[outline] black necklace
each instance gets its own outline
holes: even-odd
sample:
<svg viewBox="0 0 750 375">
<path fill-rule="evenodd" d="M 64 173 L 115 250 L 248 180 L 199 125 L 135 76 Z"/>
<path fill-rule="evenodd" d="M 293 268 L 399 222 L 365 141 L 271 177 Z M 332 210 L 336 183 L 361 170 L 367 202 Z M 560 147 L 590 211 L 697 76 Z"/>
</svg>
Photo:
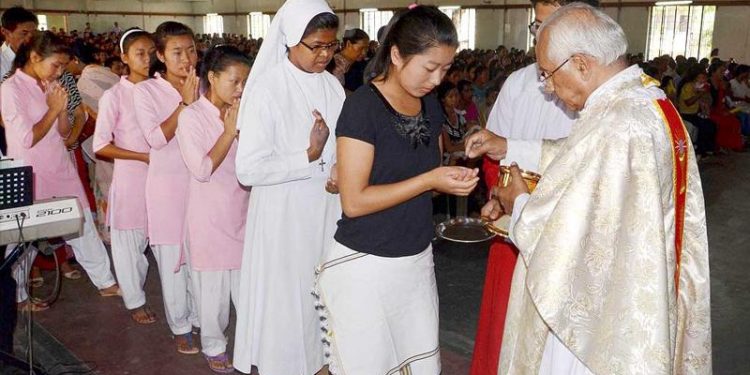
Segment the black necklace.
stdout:
<svg viewBox="0 0 750 375">
<path fill-rule="evenodd" d="M 409 141 L 412 147 L 416 149 L 418 145 L 429 146 L 431 135 L 430 137 L 429 119 L 426 115 L 424 102 L 421 98 L 421 112 L 415 116 L 407 116 L 400 113 L 394 109 L 374 84 L 370 83 L 370 88 L 376 93 L 390 113 L 395 117 L 395 129 L 399 135 Z"/>
</svg>

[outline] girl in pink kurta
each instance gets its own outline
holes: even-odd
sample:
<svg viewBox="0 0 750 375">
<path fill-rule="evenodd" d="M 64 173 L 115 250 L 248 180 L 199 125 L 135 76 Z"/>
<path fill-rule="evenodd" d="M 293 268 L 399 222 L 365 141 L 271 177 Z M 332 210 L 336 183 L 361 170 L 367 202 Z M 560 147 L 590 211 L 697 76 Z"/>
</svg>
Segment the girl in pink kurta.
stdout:
<svg viewBox="0 0 750 375">
<path fill-rule="evenodd" d="M 155 31 L 156 58 L 152 60 L 151 72 L 155 77 L 136 84 L 133 95 L 136 118 L 143 134 L 150 147 L 149 169 L 146 181 L 146 201 L 149 241 L 159 268 L 167 321 L 174 336 L 178 352 L 185 354 L 196 354 L 200 351 L 193 342 L 192 325 L 198 325 L 189 290 L 190 280 L 189 267 L 182 264 L 181 251 L 189 181 L 190 177 L 181 155 L 178 140 L 174 139 L 179 113 L 198 98 L 198 81 L 194 68 L 197 62 L 197 54 L 192 30 L 183 24 L 169 21 L 161 24 Z"/>
<path fill-rule="evenodd" d="M 230 298 L 236 301 L 239 285 L 246 217 L 249 201 L 249 192 L 242 187 L 237 180 L 234 163 L 237 147 L 237 116 L 239 101 L 250 67 L 250 60 L 236 48 L 226 45 L 215 47 L 208 51 L 204 59 L 201 72 L 201 82 L 208 92 L 180 114 L 177 132 L 181 153 L 191 175 L 186 221 L 187 247 L 191 259 L 192 277 L 200 321 L 202 351 L 211 369 L 217 372 L 233 372 L 233 367 L 226 353 L 227 340 L 224 332 L 228 326 L 230 310 Z"/>
<path fill-rule="evenodd" d="M 114 170 L 108 198 L 109 204 L 107 223 L 110 227 L 113 264 L 118 278 L 125 307 L 130 310 L 133 320 L 141 324 L 147 324 L 156 322 L 156 316 L 146 305 L 146 297 L 143 288 L 148 269 L 148 262 L 144 253 L 148 244 L 146 232 L 146 205 L 145 190 L 148 168 L 150 147 L 142 133 L 137 121 L 133 100 L 134 85 L 148 79 L 150 56 L 155 48 L 150 34 L 140 29 L 130 29 L 125 32 L 119 41 L 123 61 L 129 68 L 130 74 L 105 92 L 99 102 L 99 109 L 93 141 L 93 148 L 97 155 L 105 158 L 114 159 Z"/>
<path fill-rule="evenodd" d="M 14 65 L 15 73 L 3 83 L 1 90 L 2 99 L 1 110 L 8 143 L 8 156 L 25 162 L 33 167 L 35 200 L 66 196 L 74 196 L 78 198 L 85 219 L 82 236 L 68 241 L 80 263 L 102 295 L 106 296 L 118 294 L 118 288 L 110 269 L 110 263 L 106 250 L 95 228 L 83 187 L 64 143 L 65 139 L 71 132 L 66 109 L 68 97 L 66 92 L 57 82 L 70 58 L 70 51 L 63 41 L 49 32 L 37 33 L 30 42 L 19 49 Z M 46 306 L 28 304 L 25 289 L 28 275 L 19 268 L 14 273 L 19 287 L 18 300 L 22 308 L 42 309 Z M 33 261 L 36 251 L 30 251 L 29 255 Z"/>
</svg>

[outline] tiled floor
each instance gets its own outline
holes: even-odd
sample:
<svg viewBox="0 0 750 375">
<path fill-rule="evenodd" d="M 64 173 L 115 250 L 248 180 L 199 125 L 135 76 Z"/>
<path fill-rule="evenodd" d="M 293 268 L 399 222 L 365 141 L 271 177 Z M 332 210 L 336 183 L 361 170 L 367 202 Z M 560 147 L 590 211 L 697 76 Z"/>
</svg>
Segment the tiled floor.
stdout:
<svg viewBox="0 0 750 375">
<path fill-rule="evenodd" d="M 163 316 L 163 308 L 153 261 L 146 289 L 149 303 L 161 320 L 147 327 L 132 322 L 119 298 L 102 298 L 86 279 L 75 281 L 65 280 L 60 298 L 50 310 L 36 314 L 35 319 L 50 335 L 46 341 L 57 340 L 98 374 L 210 374 L 201 355 L 186 356 L 176 353 Z M 732 154 L 704 162 L 701 167 L 705 190 L 712 269 L 712 307 L 714 358 L 714 372 L 718 374 L 746 374 L 750 368 L 750 324 L 746 316 L 750 308 L 750 292 L 747 275 L 750 262 L 750 154 Z M 435 260 L 440 300 L 443 375 L 466 375 L 472 350 L 486 259 L 486 245 L 459 245 L 437 241 L 435 245 Z M 53 353 L 46 353 L 49 359 L 60 361 L 49 373 L 58 374 L 72 370 L 66 367 L 72 360 Z M 38 348 L 39 356 L 44 356 L 45 348 Z M 48 283 L 52 275 L 47 274 Z"/>
</svg>

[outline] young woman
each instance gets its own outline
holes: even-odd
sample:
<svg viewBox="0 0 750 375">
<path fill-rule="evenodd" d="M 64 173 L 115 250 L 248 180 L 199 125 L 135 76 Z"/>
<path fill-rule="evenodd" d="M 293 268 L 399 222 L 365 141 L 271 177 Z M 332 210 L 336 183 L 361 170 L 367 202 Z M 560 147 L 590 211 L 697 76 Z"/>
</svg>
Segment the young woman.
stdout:
<svg viewBox="0 0 750 375">
<path fill-rule="evenodd" d="M 371 66 L 376 78 L 347 98 L 337 125 L 338 182 L 344 213 L 335 236 L 336 243 L 327 251 L 326 262 L 317 268 L 320 302 L 325 306 L 328 337 L 332 342 L 330 366 L 333 373 L 358 374 L 439 374 L 438 301 L 431 244 L 434 233 L 432 218 L 432 193 L 436 191 L 467 196 L 478 183 L 477 170 L 458 167 L 440 167 L 440 137 L 444 114 L 434 95 L 428 95 L 442 80 L 452 63 L 458 43 L 456 31 L 450 19 L 435 7 L 417 6 L 392 19 L 381 48 Z"/>
<path fill-rule="evenodd" d="M 442 107 L 445 118 L 442 125 L 442 147 L 444 154 L 444 164 L 449 165 L 455 165 L 456 160 L 460 158 L 463 154 L 464 148 L 464 137 L 467 131 L 466 111 L 457 108 L 459 100 L 459 95 L 456 86 L 448 81 L 445 81 L 437 87 L 437 97 Z"/>
<path fill-rule="evenodd" d="M 140 29 L 130 29 L 125 32 L 120 40 L 123 62 L 129 66 L 130 74 L 105 92 L 99 101 L 97 121 L 93 141 L 93 149 L 98 156 L 114 160 L 114 170 L 108 198 L 107 223 L 110 228 L 113 264 L 119 280 L 124 304 L 131 314 L 133 320 L 142 325 L 156 322 L 156 316 L 146 305 L 146 296 L 143 288 L 148 268 L 148 262 L 144 253 L 148 244 L 146 228 L 146 209 L 145 190 L 150 148 L 143 135 L 137 121 L 133 100 L 133 94 L 135 85 L 148 79 L 150 56 L 155 47 L 150 34 Z"/>
<path fill-rule="evenodd" d="M 237 117 L 240 97 L 250 69 L 250 60 L 235 47 L 224 45 L 211 48 L 203 59 L 200 77 L 202 86 L 208 91 L 180 114 L 178 121 L 177 138 L 184 161 L 191 174 L 186 221 L 186 247 L 189 253 L 196 304 L 200 321 L 202 350 L 211 370 L 222 373 L 233 372 L 233 367 L 226 352 L 227 340 L 224 332 L 229 324 L 230 300 L 237 301 L 246 218 L 249 200 L 249 192 L 241 187 L 237 180 L 234 162 L 237 150 Z"/>
<path fill-rule="evenodd" d="M 31 41 L 20 48 L 14 62 L 14 74 L 2 84 L 2 116 L 8 141 L 8 156 L 24 161 L 34 168 L 35 199 L 46 199 L 58 196 L 77 196 L 85 218 L 82 236 L 67 241 L 72 248 L 78 261 L 87 273 L 103 297 L 117 295 L 119 289 L 110 270 L 110 263 L 106 249 L 96 231 L 86 195 L 76 169 L 66 148 L 65 140 L 72 132 L 67 110 L 68 94 L 57 82 L 70 58 L 70 51 L 63 41 L 49 32 L 35 34 Z M 18 299 L 21 308 L 43 309 L 47 306 L 29 304 L 25 289 L 28 276 L 19 270 L 15 274 L 19 287 Z M 32 260 L 37 251 L 29 251 Z"/>
<path fill-rule="evenodd" d="M 698 129 L 698 135 L 697 140 L 693 140 L 696 145 L 696 154 L 703 156 L 716 151 L 716 135 L 717 129 L 715 123 L 709 119 L 707 114 L 701 112 L 701 102 L 711 102 L 710 87 L 707 81 L 707 75 L 705 70 L 699 64 L 690 68 L 681 81 L 677 90 L 677 107 L 682 118 L 690 123 Z"/>
<path fill-rule="evenodd" d="M 479 124 L 479 113 L 476 105 L 474 101 L 473 91 L 471 82 L 467 80 L 460 80 L 456 86 L 459 96 L 459 100 L 457 104 L 457 108 L 466 112 L 465 117 L 468 123 Z"/>
<path fill-rule="evenodd" d="M 314 308 L 315 298 L 310 294 L 314 279 L 312 269 L 321 262 L 325 250 L 332 241 L 336 223 L 341 213 L 338 197 L 325 191 L 335 163 L 335 146 L 333 137 L 329 137 L 329 127 L 334 128 L 345 97 L 343 88 L 333 75 L 325 71 L 338 45 L 336 38 L 338 19 L 324 0 L 289 0 L 278 10 L 253 66 L 240 107 L 240 137 L 236 163 L 237 177 L 243 185 L 252 187 L 243 255 L 235 345 L 234 366 L 242 372 L 250 373 L 252 364 L 257 366 L 259 374 L 314 374 L 323 367 L 324 362 L 318 315 Z"/>
<path fill-rule="evenodd" d="M 150 244 L 159 268 L 167 321 L 174 336 L 178 352 L 185 354 L 197 354 L 199 350 L 193 341 L 192 326 L 198 324 L 190 294 L 190 282 L 189 267 L 183 264 L 181 250 L 184 237 L 183 231 L 190 175 L 181 156 L 178 142 L 174 139 L 180 113 L 198 98 L 198 79 L 195 72 L 197 56 L 192 29 L 180 23 L 168 21 L 159 25 L 154 34 L 156 53 L 151 59 L 150 73 L 155 77 L 134 85 L 133 99 L 137 122 L 150 148 L 149 165 L 146 186 L 147 230 Z"/>
</svg>

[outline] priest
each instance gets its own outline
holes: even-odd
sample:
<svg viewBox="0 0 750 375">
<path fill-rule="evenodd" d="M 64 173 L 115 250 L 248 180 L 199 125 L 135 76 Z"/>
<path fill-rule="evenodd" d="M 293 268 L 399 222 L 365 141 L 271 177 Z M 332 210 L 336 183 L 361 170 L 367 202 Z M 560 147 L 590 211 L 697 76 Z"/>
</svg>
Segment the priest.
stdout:
<svg viewBox="0 0 750 375">
<path fill-rule="evenodd" d="M 535 191 L 530 194 L 514 166 L 512 184 L 495 192 L 498 197 L 482 209 L 484 214 L 495 218 L 503 212 L 512 214 L 511 238 L 521 253 L 514 274 L 498 373 L 507 374 L 711 374 L 710 284 L 704 203 L 696 161 L 681 119 L 656 82 L 645 75 L 637 66 L 628 67 L 623 58 L 628 46 L 622 28 L 604 13 L 582 3 L 564 6 L 544 22 L 538 32 L 537 59 L 544 90 L 555 93 L 569 108 L 580 113 L 568 137 L 559 141 L 529 142 L 529 146 L 541 149 L 540 171 L 543 176 Z M 504 138 L 478 134 L 466 141 L 469 154 L 483 153 L 498 156 L 510 151 Z"/>
</svg>

